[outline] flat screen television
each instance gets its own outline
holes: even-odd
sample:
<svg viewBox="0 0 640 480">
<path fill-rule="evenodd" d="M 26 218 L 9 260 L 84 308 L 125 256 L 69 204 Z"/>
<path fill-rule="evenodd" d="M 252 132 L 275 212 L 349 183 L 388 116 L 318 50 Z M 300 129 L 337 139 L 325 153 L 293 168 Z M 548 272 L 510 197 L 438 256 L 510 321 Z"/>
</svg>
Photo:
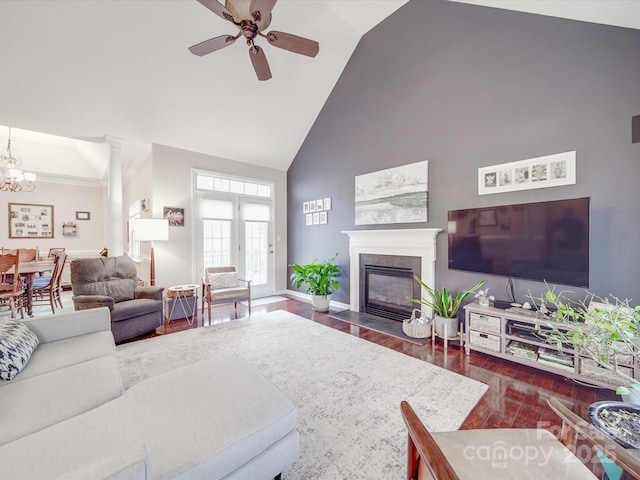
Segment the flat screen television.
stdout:
<svg viewBox="0 0 640 480">
<path fill-rule="evenodd" d="M 448 256 L 449 268 L 454 269 L 572 286 L 589 287 L 589 260 L 590 198 L 582 198 L 448 211 Z"/>
</svg>

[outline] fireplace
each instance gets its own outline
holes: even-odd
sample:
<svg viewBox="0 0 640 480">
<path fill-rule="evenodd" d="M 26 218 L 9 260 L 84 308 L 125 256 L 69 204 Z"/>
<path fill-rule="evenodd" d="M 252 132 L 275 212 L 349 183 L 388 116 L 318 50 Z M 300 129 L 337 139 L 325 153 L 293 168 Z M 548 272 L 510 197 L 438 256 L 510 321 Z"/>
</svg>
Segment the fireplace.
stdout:
<svg viewBox="0 0 640 480">
<path fill-rule="evenodd" d="M 366 279 L 366 275 L 361 267 L 361 257 L 366 254 L 381 256 L 395 256 L 400 258 L 415 257 L 419 259 L 418 263 L 411 266 L 419 277 L 428 285 L 433 287 L 435 282 L 436 238 L 441 229 L 432 228 L 415 229 L 369 230 L 344 231 L 349 237 L 350 269 L 350 311 L 364 313 L 365 298 L 360 293 Z M 415 298 L 428 296 L 421 288 L 412 294 L 398 293 L 393 294 L 394 298 L 411 296 Z M 408 302 L 403 307 L 402 315 L 410 315 L 413 308 L 418 306 Z M 432 313 L 430 307 L 422 306 L 422 311 L 430 317 Z M 382 301 L 374 294 L 378 303 L 397 303 L 397 300 L 391 301 Z M 392 265 L 401 269 L 410 267 L 403 265 Z M 373 276 L 374 282 L 382 280 Z M 407 282 L 406 278 L 402 282 Z M 386 281 L 390 279 L 381 279 Z"/>
<path fill-rule="evenodd" d="M 399 321 L 410 317 L 413 309 L 418 307 L 406 297 L 420 298 L 421 292 L 421 287 L 414 279 L 414 275 L 421 277 L 421 257 L 390 255 L 360 254 L 360 286 L 359 290 L 360 300 L 360 311 L 370 314 Z"/>
</svg>

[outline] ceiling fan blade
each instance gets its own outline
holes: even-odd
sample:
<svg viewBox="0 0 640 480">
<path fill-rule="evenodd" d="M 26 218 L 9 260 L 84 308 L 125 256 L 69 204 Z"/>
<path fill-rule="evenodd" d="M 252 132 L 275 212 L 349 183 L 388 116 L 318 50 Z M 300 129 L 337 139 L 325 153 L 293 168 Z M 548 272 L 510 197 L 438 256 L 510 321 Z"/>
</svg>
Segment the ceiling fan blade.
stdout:
<svg viewBox="0 0 640 480">
<path fill-rule="evenodd" d="M 201 4 L 217 15 L 224 19 L 235 23 L 233 16 L 225 7 L 216 0 L 196 0 Z"/>
<path fill-rule="evenodd" d="M 252 0 L 250 6 L 250 12 L 256 22 L 257 22 L 263 19 L 268 19 L 275 4 L 277 0 Z"/>
<path fill-rule="evenodd" d="M 196 55 L 201 56 L 208 54 L 221 49 L 234 43 L 237 38 L 229 35 L 223 35 L 202 42 L 192 46 L 188 48 L 190 52 Z"/>
<path fill-rule="evenodd" d="M 296 53 L 312 57 L 316 56 L 319 50 L 319 43 L 315 41 L 291 34 L 277 31 L 272 31 L 262 36 L 266 38 L 271 45 Z"/>
<path fill-rule="evenodd" d="M 254 69 L 259 80 L 262 81 L 272 78 L 270 68 L 263 50 L 259 46 L 254 46 L 249 48 L 249 53 Z"/>
</svg>

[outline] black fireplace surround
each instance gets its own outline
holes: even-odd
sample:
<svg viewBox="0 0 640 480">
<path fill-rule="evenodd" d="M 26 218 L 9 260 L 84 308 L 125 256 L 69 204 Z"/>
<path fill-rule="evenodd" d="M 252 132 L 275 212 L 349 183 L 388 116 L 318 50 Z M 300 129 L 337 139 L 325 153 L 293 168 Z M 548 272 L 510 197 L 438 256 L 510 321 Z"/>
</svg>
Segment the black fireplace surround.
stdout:
<svg viewBox="0 0 640 480">
<path fill-rule="evenodd" d="M 413 309 L 420 307 L 409 300 L 406 297 L 421 298 L 421 288 L 419 283 L 415 281 L 414 276 L 421 277 L 421 258 L 412 256 L 383 255 L 373 254 L 360 254 L 359 265 L 360 265 L 359 286 L 360 311 L 366 313 L 394 320 L 401 321 L 410 317 Z"/>
</svg>

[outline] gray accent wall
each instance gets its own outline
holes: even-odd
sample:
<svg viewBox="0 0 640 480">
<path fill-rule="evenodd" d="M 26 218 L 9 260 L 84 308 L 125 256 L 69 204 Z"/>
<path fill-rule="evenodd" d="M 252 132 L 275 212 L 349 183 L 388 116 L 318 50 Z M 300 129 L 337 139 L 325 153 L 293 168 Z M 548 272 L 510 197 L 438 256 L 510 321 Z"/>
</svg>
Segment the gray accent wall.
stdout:
<svg viewBox="0 0 640 480">
<path fill-rule="evenodd" d="M 339 253 L 342 285 L 332 299 L 349 304 L 349 274 L 348 239 L 343 230 L 378 228 L 443 228 L 437 242 L 436 284 L 456 290 L 468 288 L 482 277 L 498 299 L 506 299 L 507 278 L 448 270 L 447 261 L 447 210 L 589 196 L 591 200 L 591 291 L 601 295 L 613 294 L 640 302 L 640 144 L 631 142 L 632 117 L 640 114 L 640 31 L 438 0 L 426 1 L 412 0 L 362 38 L 288 172 L 288 263 L 302 263 Z M 429 202 L 427 223 L 377 226 L 354 226 L 354 176 L 423 160 L 429 160 Z M 479 196 L 477 192 L 477 168 L 573 150 L 577 151 L 577 181 L 575 185 Z M 331 196 L 333 205 L 327 225 L 304 226 L 303 201 Z M 544 284 L 514 279 L 517 301 L 526 301 L 529 291 L 536 294 L 543 290 Z M 582 295 L 583 290 L 567 286 Z"/>
</svg>

